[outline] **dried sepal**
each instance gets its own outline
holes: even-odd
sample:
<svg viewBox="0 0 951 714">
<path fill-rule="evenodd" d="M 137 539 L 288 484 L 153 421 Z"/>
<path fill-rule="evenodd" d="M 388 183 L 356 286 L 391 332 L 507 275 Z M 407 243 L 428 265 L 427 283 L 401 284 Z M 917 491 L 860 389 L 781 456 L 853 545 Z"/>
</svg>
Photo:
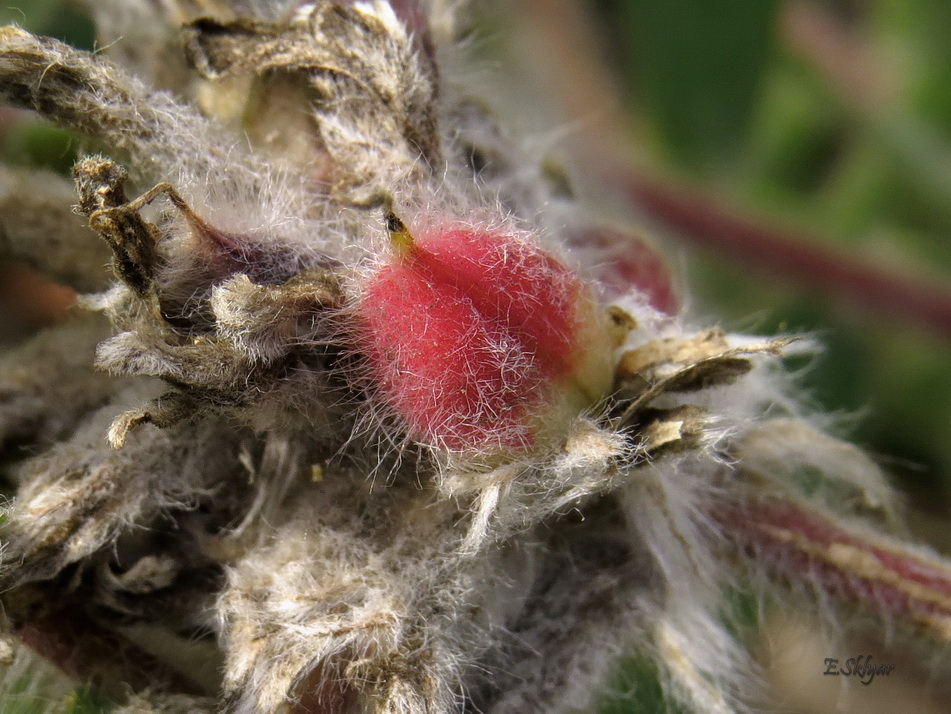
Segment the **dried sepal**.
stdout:
<svg viewBox="0 0 951 714">
<path fill-rule="evenodd" d="M 673 452 L 696 449 L 704 445 L 705 440 L 709 439 L 708 432 L 710 428 L 708 412 L 702 408 L 690 405 L 686 405 L 668 409 L 643 409 L 638 413 L 637 434 L 637 452 L 649 461 Z"/>
<path fill-rule="evenodd" d="M 129 175 L 113 161 L 93 157 L 83 159 L 74 167 L 73 174 L 79 195 L 78 211 L 89 220 L 89 226 L 99 233 L 113 252 L 114 266 L 118 277 L 138 293 L 143 295 L 149 292 L 157 265 L 157 244 L 159 236 L 157 226 L 141 218 L 140 211 L 158 192 L 154 189 L 131 203 L 125 194 L 125 185 Z"/>
<path fill-rule="evenodd" d="M 123 449 L 130 431 L 144 424 L 151 424 L 161 429 L 185 423 L 192 423 L 202 420 L 211 410 L 201 400 L 182 392 L 170 391 L 140 407 L 123 412 L 114 418 L 108 429 L 107 436 L 108 441 L 115 450 Z"/>
<path fill-rule="evenodd" d="M 267 262 L 281 260 L 281 249 L 220 231 L 198 216 L 171 185 L 162 182 L 132 201 L 123 191 L 128 174 L 112 160 L 94 157 L 81 160 L 73 170 L 80 198 L 79 209 L 113 250 L 115 270 L 130 292 L 108 294 L 98 301 L 124 331 L 99 345 L 96 366 L 111 373 L 161 377 L 177 388 L 146 406 L 119 415 L 109 430 L 109 440 L 115 448 L 123 447 L 129 429 L 148 422 L 163 428 L 185 421 L 195 422 L 210 413 L 227 409 L 234 413 L 254 408 L 275 389 L 293 389 L 293 377 L 287 378 L 288 363 L 307 358 L 316 364 L 328 359 L 327 336 L 332 332 L 329 315 L 341 307 L 344 299 L 340 281 L 329 267 L 305 267 L 285 281 L 276 282 Z M 161 197 L 167 197 L 184 221 L 185 235 L 176 240 L 142 215 L 143 208 Z M 175 252 L 179 241 L 192 243 L 187 265 Z M 241 269 L 246 269 L 265 284 L 254 283 Z"/>
<path fill-rule="evenodd" d="M 786 338 L 758 341 L 738 346 L 730 345 L 723 331 L 714 329 L 689 338 L 667 338 L 627 351 L 621 356 L 615 375 L 616 389 L 623 400 L 624 410 L 618 419 L 620 425 L 632 423 L 640 409 L 648 406 L 661 395 L 680 392 L 692 392 L 733 383 L 753 368 L 752 356 L 763 355 L 777 356 L 794 340 Z"/>
<path fill-rule="evenodd" d="M 215 287 L 210 302 L 217 330 L 220 335 L 252 356 L 255 361 L 269 362 L 284 356 L 295 347 L 322 340 L 333 331 L 329 324 L 329 314 L 343 306 L 345 299 L 340 281 L 333 272 L 323 267 L 303 271 L 281 285 L 255 284 L 247 275 L 239 274 Z"/>
</svg>

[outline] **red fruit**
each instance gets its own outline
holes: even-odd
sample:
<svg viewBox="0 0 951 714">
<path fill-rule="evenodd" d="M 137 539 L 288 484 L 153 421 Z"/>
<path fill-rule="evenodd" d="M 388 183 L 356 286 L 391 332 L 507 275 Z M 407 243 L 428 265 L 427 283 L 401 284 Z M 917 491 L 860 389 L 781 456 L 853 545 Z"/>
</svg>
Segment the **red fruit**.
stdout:
<svg viewBox="0 0 951 714">
<path fill-rule="evenodd" d="M 606 388 L 608 370 L 596 368 L 592 379 L 587 349 L 598 324 L 586 287 L 569 269 L 525 239 L 468 228 L 429 231 L 413 240 L 397 220 L 394 234 L 395 256 L 370 280 L 359 309 L 363 347 L 369 361 L 371 376 L 384 400 L 405 421 L 414 439 L 453 451 L 491 451 L 532 448 L 540 431 L 564 420 L 557 407 L 574 404 L 575 412 L 599 398 Z"/>
<path fill-rule="evenodd" d="M 587 227 L 568 236 L 568 244 L 588 253 L 594 266 L 594 272 L 609 299 L 626 296 L 634 290 L 644 296 L 649 304 L 657 310 L 670 315 L 675 315 L 680 306 L 667 264 L 654 247 L 636 235 L 609 227 L 596 225 Z"/>
</svg>

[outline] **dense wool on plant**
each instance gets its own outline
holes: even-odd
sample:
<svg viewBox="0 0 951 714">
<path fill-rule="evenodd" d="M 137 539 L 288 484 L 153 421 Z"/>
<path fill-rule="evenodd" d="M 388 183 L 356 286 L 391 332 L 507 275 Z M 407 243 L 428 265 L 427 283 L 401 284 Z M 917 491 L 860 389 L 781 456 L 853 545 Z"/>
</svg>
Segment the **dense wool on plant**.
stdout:
<svg viewBox="0 0 951 714">
<path fill-rule="evenodd" d="M 670 278 L 656 253 L 592 219 L 507 139 L 484 104 L 446 74 L 444 61 L 463 32 L 456 2 L 201 2 L 203 17 L 188 3 L 91 1 L 106 50 L 92 55 L 12 27 L 0 29 L 0 97 L 96 141 L 109 155 L 86 156 L 74 168 L 79 211 L 92 230 L 78 230 L 60 178 L 45 195 L 22 192 L 7 250 L 84 291 L 83 306 L 106 316 L 86 316 L 37 336 L 0 361 L 0 440 L 31 445 L 17 453 L 17 495 L 6 508 L 0 569 L 3 630 L 127 702 L 127 711 L 454 713 L 588 712 L 625 651 L 652 658 L 672 699 L 711 714 L 742 710 L 750 698 L 749 659 L 729 628 L 726 594 L 747 586 L 772 592 L 790 589 L 947 639 L 951 617 L 951 570 L 886 535 L 894 516 L 888 486 L 865 455 L 812 427 L 790 395 L 780 355 L 809 345 L 694 326 L 677 311 Z M 203 678 L 188 664 L 185 677 L 123 640 L 143 634 L 219 668 Z M 112 285 L 107 289 L 97 261 L 64 261 L 100 239 L 112 252 Z M 819 484 L 802 484 L 802 469 L 819 475 Z"/>
</svg>

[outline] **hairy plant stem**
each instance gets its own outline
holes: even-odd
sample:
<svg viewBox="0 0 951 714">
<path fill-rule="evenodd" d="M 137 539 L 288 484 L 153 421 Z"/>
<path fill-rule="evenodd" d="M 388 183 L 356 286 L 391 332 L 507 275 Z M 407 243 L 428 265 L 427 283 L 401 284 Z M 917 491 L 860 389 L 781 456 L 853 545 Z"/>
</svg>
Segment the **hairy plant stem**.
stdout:
<svg viewBox="0 0 951 714">
<path fill-rule="evenodd" d="M 951 289 L 916 278 L 886 271 L 820 246 L 823 241 L 815 236 L 808 237 L 745 218 L 693 190 L 675 187 L 646 174 L 619 168 L 612 183 L 622 186 L 631 201 L 685 239 L 701 247 L 715 251 L 718 255 L 756 266 L 795 284 L 819 290 L 828 295 L 860 307 L 887 315 L 893 319 L 913 322 L 951 339 Z"/>
<path fill-rule="evenodd" d="M 836 519 L 801 501 L 777 496 L 751 496 L 721 503 L 714 510 L 714 515 L 724 527 L 727 538 L 745 554 L 766 565 L 773 575 L 794 585 L 812 587 L 820 600 L 857 608 L 861 612 L 910 626 L 928 637 L 944 642 L 951 641 L 951 567 L 935 554 L 897 542 L 877 532 Z"/>
</svg>

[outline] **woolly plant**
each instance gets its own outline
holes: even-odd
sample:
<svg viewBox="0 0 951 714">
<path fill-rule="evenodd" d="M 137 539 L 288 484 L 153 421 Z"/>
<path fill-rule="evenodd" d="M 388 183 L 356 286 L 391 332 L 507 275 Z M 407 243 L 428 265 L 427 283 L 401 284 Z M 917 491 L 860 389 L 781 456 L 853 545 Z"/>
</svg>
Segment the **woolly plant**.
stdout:
<svg viewBox="0 0 951 714">
<path fill-rule="evenodd" d="M 2 362 L 2 437 L 34 444 L 17 468 L 18 492 L 6 509 L 0 577 L 5 631 L 117 698 L 131 711 L 336 712 L 587 712 L 624 652 L 656 660 L 669 698 L 697 712 L 738 712 L 757 701 L 747 654 L 731 628 L 729 594 L 745 588 L 819 602 L 829 619 L 849 611 L 945 640 L 951 623 L 951 571 L 928 552 L 897 540 L 892 497 L 878 469 L 859 450 L 822 432 L 792 399 L 781 356 L 813 349 L 807 341 L 737 335 L 689 322 L 658 254 L 600 224 L 498 128 L 490 110 L 451 76 L 460 28 L 456 3 L 352 2 L 264 3 L 218 0 L 196 3 L 94 2 L 105 51 L 90 54 L 10 26 L 0 31 L 0 97 L 90 139 L 102 151 L 75 164 L 78 220 L 61 179 L 8 172 L 4 220 L 10 251 L 83 292 L 84 313 L 13 350 Z M 129 645 L 127 632 L 144 627 L 157 638 L 193 637 L 201 656 L 221 663 L 221 681 L 203 684 Z M 802 488 L 802 471 L 820 474 L 821 487 Z M 99 254 L 111 251 L 112 285 Z"/>
</svg>

